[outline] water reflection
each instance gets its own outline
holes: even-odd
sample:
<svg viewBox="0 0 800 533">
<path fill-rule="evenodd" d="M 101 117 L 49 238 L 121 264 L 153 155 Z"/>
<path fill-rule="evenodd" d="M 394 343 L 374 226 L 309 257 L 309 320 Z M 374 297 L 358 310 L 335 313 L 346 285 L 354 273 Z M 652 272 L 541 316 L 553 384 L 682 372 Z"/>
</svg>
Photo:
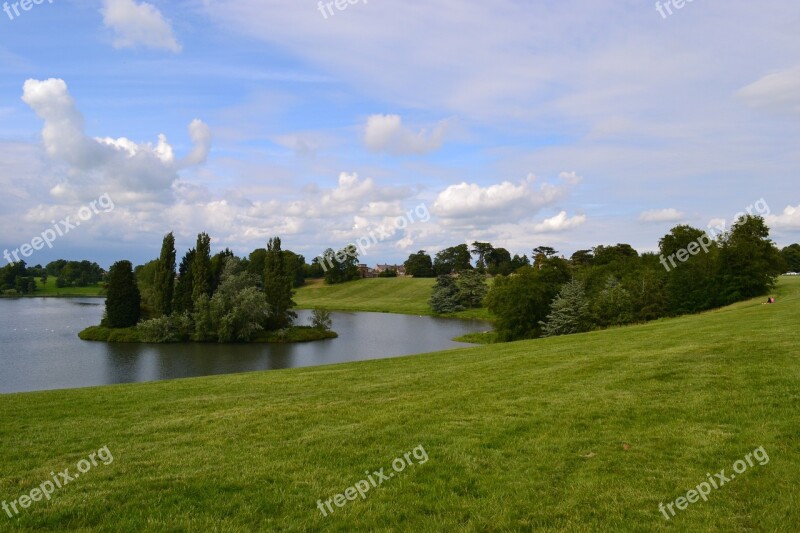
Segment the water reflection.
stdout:
<svg viewBox="0 0 800 533">
<path fill-rule="evenodd" d="M 175 345 L 113 344 L 86 342 L 77 338 L 77 333 L 87 326 L 99 323 L 104 309 L 103 301 L 98 299 L 32 299 L 0 299 L 0 393 L 138 382 L 199 376 L 322 365 L 343 362 L 383 358 L 445 349 L 465 345 L 449 340 L 456 336 L 489 329 L 484 322 L 437 319 L 428 317 L 371 313 L 333 313 L 334 327 L 340 338 L 317 342 L 285 345 L 272 344 L 225 345 L 192 343 Z M 298 324 L 308 323 L 310 312 L 299 311 Z"/>
</svg>

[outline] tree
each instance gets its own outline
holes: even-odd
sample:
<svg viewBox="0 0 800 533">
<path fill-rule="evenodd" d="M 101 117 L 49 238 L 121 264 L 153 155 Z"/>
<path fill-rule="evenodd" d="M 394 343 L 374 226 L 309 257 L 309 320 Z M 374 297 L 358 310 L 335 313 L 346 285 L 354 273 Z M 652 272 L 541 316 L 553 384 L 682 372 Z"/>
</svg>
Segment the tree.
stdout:
<svg viewBox="0 0 800 533">
<path fill-rule="evenodd" d="M 661 269 L 667 271 L 665 289 L 670 314 L 690 313 L 712 308 L 719 300 L 718 273 L 718 245 L 712 241 L 706 251 L 700 251 L 691 257 L 688 250 L 699 250 L 698 240 L 708 238 L 702 230 L 686 225 L 678 225 L 659 241 L 659 251 L 666 267 Z M 672 267 L 670 260 L 672 256 L 676 266 Z M 677 262 L 682 258 L 689 257 L 685 262 Z"/>
<path fill-rule="evenodd" d="M 763 295 L 773 288 L 779 275 L 785 271 L 786 265 L 778 249 L 769 238 L 769 230 L 762 217 L 747 215 L 738 220 L 724 238 L 720 252 L 720 280 L 723 303 L 731 303 L 739 300 Z"/>
<path fill-rule="evenodd" d="M 315 308 L 312 312 L 311 321 L 313 328 L 327 331 L 332 328 L 332 320 L 330 312 L 324 309 L 319 308 Z"/>
<path fill-rule="evenodd" d="M 212 275 L 210 251 L 210 236 L 206 233 L 200 233 L 197 238 L 197 242 L 192 267 L 192 301 L 196 302 L 199 297 L 204 294 L 210 298 L 212 294 Z"/>
<path fill-rule="evenodd" d="M 196 253 L 195 249 L 190 249 L 183 257 L 179 266 L 178 275 L 173 300 L 173 313 L 190 313 L 194 310 L 193 289 L 193 274 L 192 269 Z"/>
<path fill-rule="evenodd" d="M 222 280 L 222 276 L 228 261 L 235 258 L 235 254 L 228 248 L 225 249 L 212 256 L 210 261 L 211 283 L 211 294 L 213 295 L 218 288 Z"/>
<path fill-rule="evenodd" d="M 480 272 L 484 271 L 488 263 L 488 256 L 494 249 L 490 243 L 478 242 L 477 241 L 472 243 L 472 249 L 470 250 L 471 254 L 477 257 L 476 267 Z"/>
<path fill-rule="evenodd" d="M 550 258 L 556 256 L 559 252 L 553 248 L 548 246 L 538 246 L 532 250 L 532 255 L 534 258 L 540 255 L 544 255 L 546 258 Z"/>
<path fill-rule="evenodd" d="M 481 307 L 484 299 L 488 291 L 485 276 L 479 272 L 474 270 L 469 270 L 461 273 L 456 280 L 456 285 L 458 289 L 458 293 L 457 298 L 460 305 L 466 308 L 476 308 Z"/>
<path fill-rule="evenodd" d="M 398 273 L 396 269 L 391 268 L 387 268 L 387 269 L 381 271 L 378 275 L 379 278 L 394 278 L 398 277 Z"/>
<path fill-rule="evenodd" d="M 323 253 L 324 265 L 328 267 L 324 275 L 327 284 L 333 284 L 346 282 L 356 279 L 360 277 L 358 266 L 358 253 L 355 245 L 349 245 L 335 253 L 330 247 Z"/>
<path fill-rule="evenodd" d="M 487 307 L 497 318 L 495 325 L 499 340 L 507 341 L 537 337 L 540 332 L 540 322 L 546 318 L 549 312 L 549 305 L 555 295 L 543 280 L 539 270 L 529 266 L 518 270 L 514 276 L 501 276 L 496 278 L 486 298 Z"/>
<path fill-rule="evenodd" d="M 106 303 L 106 324 L 112 328 L 123 328 L 135 326 L 140 318 L 140 308 L 141 298 L 134 274 L 132 265 L 127 259 L 113 263 L 109 273 Z"/>
<path fill-rule="evenodd" d="M 511 261 L 511 268 L 512 272 L 514 272 L 521 268 L 531 265 L 530 261 L 526 255 L 519 256 L 515 254 Z"/>
<path fill-rule="evenodd" d="M 431 256 L 424 251 L 426 250 L 421 250 L 414 254 L 411 254 L 404 264 L 406 275 L 412 276 L 416 278 L 431 278 L 436 276 L 433 267 Z"/>
<path fill-rule="evenodd" d="M 781 252 L 782 257 L 787 264 L 788 271 L 793 272 L 800 272 L 800 244 L 792 244 L 792 245 L 785 247 Z"/>
<path fill-rule="evenodd" d="M 433 311 L 438 314 L 454 313 L 465 309 L 459 302 L 459 289 L 453 276 L 448 275 L 441 275 L 437 277 L 429 303 Z"/>
<path fill-rule="evenodd" d="M 472 268 L 471 261 L 471 255 L 468 246 L 464 244 L 459 245 L 447 248 L 437 253 L 435 257 L 433 266 L 436 274 L 441 275 L 461 272 Z"/>
<path fill-rule="evenodd" d="M 494 248 L 488 252 L 485 259 L 488 273 L 494 276 L 499 275 L 510 275 L 514 270 L 524 265 L 520 265 L 515 268 L 509 251 L 504 248 Z"/>
<path fill-rule="evenodd" d="M 176 255 L 174 234 L 171 232 L 163 237 L 161 250 L 156 269 L 154 283 L 154 311 L 157 316 L 168 316 L 172 314 L 173 299 L 175 287 L 176 267 Z"/>
<path fill-rule="evenodd" d="M 595 301 L 593 307 L 595 318 L 595 322 L 602 327 L 629 324 L 633 319 L 633 308 L 630 295 L 627 291 L 614 276 L 609 276 L 606 282 L 606 286 Z"/>
<path fill-rule="evenodd" d="M 577 267 L 584 266 L 589 266 L 593 265 L 594 257 L 591 250 L 579 250 L 571 255 L 570 261 L 572 265 Z"/>
<path fill-rule="evenodd" d="M 287 271 L 284 254 L 282 252 L 280 238 L 276 237 L 269 240 L 266 250 L 264 277 L 264 288 L 268 310 L 268 329 L 281 329 L 291 325 L 292 321 L 297 315 L 291 310 L 295 304 L 292 299 L 293 293 L 292 287 L 293 283 L 293 274 Z"/>
<path fill-rule="evenodd" d="M 564 335 L 589 331 L 591 327 L 591 317 L 589 301 L 586 295 L 583 283 L 579 280 L 573 279 L 562 287 L 559 293 L 551 304 L 551 310 L 545 321 L 541 323 L 543 337 Z"/>
</svg>

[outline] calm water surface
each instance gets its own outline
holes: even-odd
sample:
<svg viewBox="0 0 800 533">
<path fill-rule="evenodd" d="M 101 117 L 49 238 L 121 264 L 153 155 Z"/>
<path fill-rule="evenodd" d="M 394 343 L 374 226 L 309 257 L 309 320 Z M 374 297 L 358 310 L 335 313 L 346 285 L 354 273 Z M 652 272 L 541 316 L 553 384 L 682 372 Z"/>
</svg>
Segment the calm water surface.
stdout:
<svg viewBox="0 0 800 533">
<path fill-rule="evenodd" d="M 484 322 L 374 313 L 332 313 L 333 327 L 340 338 L 316 342 L 285 345 L 250 344 L 244 345 L 189 344 L 173 345 L 130 345 L 81 341 L 76 334 L 85 327 L 99 323 L 104 307 L 103 299 L 82 299 L 26 298 L 22 299 L 0 299 L 0 393 L 5 393 L 92 386 L 309 366 L 382 358 L 434 351 L 469 345 L 453 342 L 452 338 L 468 333 L 489 330 L 490 326 Z M 299 311 L 298 325 L 308 324 L 309 311 Z"/>
</svg>

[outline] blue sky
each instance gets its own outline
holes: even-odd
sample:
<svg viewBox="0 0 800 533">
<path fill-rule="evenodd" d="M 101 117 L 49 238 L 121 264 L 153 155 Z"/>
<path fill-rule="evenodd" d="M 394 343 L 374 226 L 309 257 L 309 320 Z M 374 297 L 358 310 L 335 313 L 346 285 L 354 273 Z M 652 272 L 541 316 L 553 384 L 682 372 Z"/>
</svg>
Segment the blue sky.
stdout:
<svg viewBox="0 0 800 533">
<path fill-rule="evenodd" d="M 685 222 L 701 228 L 726 223 L 749 206 L 766 217 L 779 246 L 800 241 L 800 142 L 800 9 L 794 1 L 775 0 L 766 8 L 752 1 L 695 0 L 663 18 L 654 3 L 639 1 L 358 1 L 323 18 L 318 1 L 236 0 L 156 1 L 114 0 L 46 0 L 0 14 L 0 249 L 16 249 L 107 193 L 114 209 L 100 211 L 25 260 L 32 265 L 59 258 L 96 260 L 104 266 L 124 257 L 139 264 L 156 256 L 164 233 L 174 230 L 181 255 L 201 230 L 211 233 L 215 250 L 228 247 L 243 255 L 275 235 L 309 260 L 329 247 L 339 248 L 381 228 L 392 228 L 408 209 L 424 204 L 430 215 L 372 246 L 362 259 L 369 263 L 401 261 L 420 248 L 433 253 L 447 246 L 481 239 L 521 254 L 547 244 L 568 255 L 578 249 L 624 241 L 646 252 L 674 225 Z"/>
</svg>

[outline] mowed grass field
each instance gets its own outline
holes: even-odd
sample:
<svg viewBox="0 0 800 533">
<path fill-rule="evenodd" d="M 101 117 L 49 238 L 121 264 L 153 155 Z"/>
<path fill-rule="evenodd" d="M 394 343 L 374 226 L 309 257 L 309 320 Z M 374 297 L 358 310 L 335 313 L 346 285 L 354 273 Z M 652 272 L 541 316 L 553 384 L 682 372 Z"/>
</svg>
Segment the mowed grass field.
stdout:
<svg viewBox="0 0 800 533">
<path fill-rule="evenodd" d="M 800 279 L 782 278 L 775 305 L 761 305 L 762 298 L 704 314 L 573 336 L 479 347 L 385 360 L 154 383 L 0 396 L 0 500 L 13 500 L 60 472 L 107 444 L 115 461 L 97 466 L 54 494 L 51 500 L 34 502 L 15 519 L 0 513 L 1 530 L 162 531 L 763 531 L 799 531 L 800 522 Z M 390 471 L 392 460 L 422 444 L 430 460 L 412 466 L 324 518 L 316 502 L 334 497 L 380 468 Z M 762 445 L 770 462 L 753 466 L 668 521 L 658 510 L 723 469 L 729 477 L 734 463 Z"/>
<path fill-rule="evenodd" d="M 399 313 L 403 314 L 432 315 L 432 311 L 428 304 L 436 279 L 399 277 L 397 278 L 381 278 L 363 279 L 335 285 L 327 285 L 321 280 L 307 280 L 306 285 L 297 290 L 294 299 L 300 309 L 309 309 L 318 307 L 330 310 Z M 449 315 L 453 317 L 491 320 L 492 316 L 486 308 L 472 309 Z"/>
<path fill-rule="evenodd" d="M 57 296 L 64 297 L 103 297 L 101 284 L 97 284 L 85 287 L 70 287 L 58 288 L 56 285 L 56 277 L 48 276 L 46 284 L 42 284 L 40 279 L 36 278 L 37 290 L 31 297 L 40 297 L 44 296 L 49 297 Z"/>
</svg>

